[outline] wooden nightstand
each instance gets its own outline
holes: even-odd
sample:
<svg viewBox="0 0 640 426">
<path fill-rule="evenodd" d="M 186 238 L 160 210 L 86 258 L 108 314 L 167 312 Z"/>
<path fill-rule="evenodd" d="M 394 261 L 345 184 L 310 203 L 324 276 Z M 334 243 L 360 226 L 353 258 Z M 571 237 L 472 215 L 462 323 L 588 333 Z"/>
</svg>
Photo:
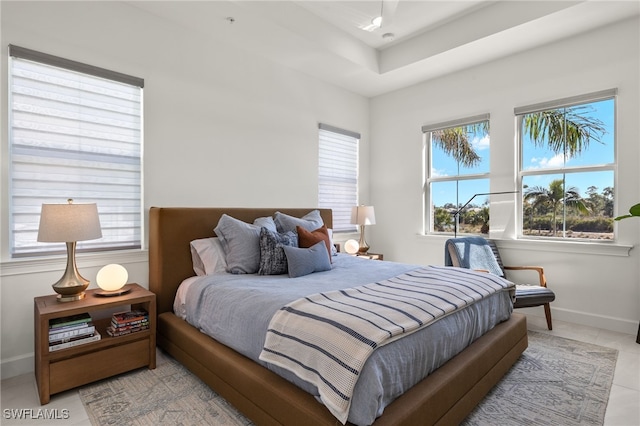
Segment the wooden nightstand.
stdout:
<svg viewBox="0 0 640 426">
<path fill-rule="evenodd" d="M 137 284 L 126 284 L 131 291 L 120 296 L 104 297 L 96 295 L 97 290 L 86 291 L 86 298 L 71 302 L 58 302 L 55 294 L 34 298 L 35 356 L 35 373 L 41 405 L 49 402 L 50 395 L 141 367 L 147 366 L 153 370 L 156 365 L 156 295 Z M 51 352 L 49 350 L 49 320 L 84 313 L 88 313 L 92 316 L 93 322 L 101 336 L 101 340 Z M 149 315 L 149 329 L 113 338 L 107 334 L 106 329 L 111 320 L 111 313 L 118 310 L 124 311 L 130 309 L 145 309 Z"/>
<path fill-rule="evenodd" d="M 383 254 L 373 253 L 367 253 L 365 254 L 356 254 L 357 257 L 361 257 L 366 258 L 373 260 L 383 260 Z"/>
</svg>

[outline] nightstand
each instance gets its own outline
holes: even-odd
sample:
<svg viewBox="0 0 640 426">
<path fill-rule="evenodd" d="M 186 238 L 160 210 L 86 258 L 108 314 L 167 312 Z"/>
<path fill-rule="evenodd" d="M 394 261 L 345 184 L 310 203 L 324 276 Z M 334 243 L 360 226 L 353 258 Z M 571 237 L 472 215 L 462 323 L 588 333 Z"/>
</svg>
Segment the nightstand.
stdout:
<svg viewBox="0 0 640 426">
<path fill-rule="evenodd" d="M 382 261 L 383 259 L 383 254 L 373 253 L 367 253 L 365 254 L 355 254 L 355 256 L 360 257 L 361 257 L 373 260 L 378 260 Z"/>
<path fill-rule="evenodd" d="M 131 289 L 127 294 L 110 297 L 103 297 L 96 294 L 100 289 L 86 291 L 86 298 L 71 302 L 58 303 L 56 294 L 34 298 L 35 356 L 35 374 L 41 404 L 49 403 L 50 395 L 145 366 L 153 370 L 156 365 L 156 295 L 137 284 L 127 284 L 126 288 Z M 85 313 L 89 313 L 96 328 L 101 336 L 100 340 L 50 352 L 49 347 L 49 320 Z M 149 315 L 149 329 L 117 337 L 110 337 L 106 330 L 111 321 L 111 314 L 116 311 L 125 311 L 131 309 L 145 309 Z"/>
</svg>

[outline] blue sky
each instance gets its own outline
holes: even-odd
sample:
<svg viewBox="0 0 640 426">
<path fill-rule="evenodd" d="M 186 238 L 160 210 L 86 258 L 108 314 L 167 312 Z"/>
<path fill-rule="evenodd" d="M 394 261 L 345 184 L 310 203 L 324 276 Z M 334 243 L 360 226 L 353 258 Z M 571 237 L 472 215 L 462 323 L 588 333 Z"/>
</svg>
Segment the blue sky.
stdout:
<svg viewBox="0 0 640 426">
<path fill-rule="evenodd" d="M 525 137 L 525 147 L 523 151 L 523 166 L 525 170 L 537 170 L 562 167 L 563 163 L 568 167 L 601 165 L 615 162 L 614 138 L 614 99 L 591 103 L 589 115 L 600 120 L 608 131 L 601 138 L 601 142 L 592 141 L 587 148 L 580 155 L 573 158 L 567 158 L 562 154 L 557 154 L 543 147 L 535 147 L 529 142 L 529 138 Z M 437 146 L 432 153 L 432 176 L 450 176 L 459 174 L 478 173 L 484 173 L 489 171 L 489 153 L 490 143 L 489 138 L 472 135 L 470 139 L 475 150 L 482 159 L 478 166 L 471 168 L 460 168 L 452 158 L 446 155 Z M 613 172 L 570 173 L 566 174 L 567 186 L 572 186 L 577 188 L 582 196 L 587 197 L 587 189 L 591 186 L 597 187 L 597 191 L 601 192 L 606 187 L 614 185 Z M 455 203 L 456 183 L 434 183 L 432 190 L 432 200 L 437 207 L 449 202 Z M 489 192 L 489 180 L 477 181 L 460 181 L 458 203 L 463 204 L 476 193 Z M 531 186 L 537 186 L 548 187 L 552 180 L 562 178 L 562 174 L 545 174 L 547 175 L 528 176 L 524 178 L 524 184 Z M 473 200 L 473 204 L 481 204 L 489 198 L 485 196 L 478 196 Z"/>
</svg>

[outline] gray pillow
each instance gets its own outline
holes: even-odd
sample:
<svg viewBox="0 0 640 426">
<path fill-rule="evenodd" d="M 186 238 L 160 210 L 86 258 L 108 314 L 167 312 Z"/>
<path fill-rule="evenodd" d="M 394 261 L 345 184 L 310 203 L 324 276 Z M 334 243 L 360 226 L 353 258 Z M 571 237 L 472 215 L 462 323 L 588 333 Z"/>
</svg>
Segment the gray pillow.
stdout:
<svg viewBox="0 0 640 426">
<path fill-rule="evenodd" d="M 313 210 L 301 218 L 288 215 L 278 211 L 274 215 L 274 219 L 278 232 L 282 233 L 290 231 L 295 232 L 296 230 L 296 226 L 300 226 L 308 231 L 312 231 L 321 227 L 325 224 L 324 223 L 319 210 Z"/>
<path fill-rule="evenodd" d="M 260 251 L 259 240 L 261 227 L 256 225 L 246 223 L 225 214 L 223 214 L 214 230 L 220 241 L 225 252 L 227 267 L 227 272 L 236 274 L 255 273 L 259 270 L 260 256 Z"/>
<path fill-rule="evenodd" d="M 324 241 L 321 241 L 308 248 L 302 248 L 287 246 L 283 247 L 287 260 L 289 277 L 293 278 L 310 274 L 316 272 L 331 270 L 331 264 L 329 256 L 327 256 L 327 249 Z"/>
<path fill-rule="evenodd" d="M 260 247 L 260 263 L 258 273 L 260 275 L 276 275 L 288 273 L 287 264 L 287 259 L 283 249 L 284 246 L 289 246 L 298 247 L 298 236 L 293 232 L 280 233 L 271 231 L 265 227 L 261 227 L 259 243 Z"/>
<path fill-rule="evenodd" d="M 260 217 L 255 219 L 253 223 L 254 225 L 267 228 L 270 231 L 277 232 L 276 224 L 275 223 L 273 218 L 269 216 L 265 216 L 267 217 Z"/>
</svg>

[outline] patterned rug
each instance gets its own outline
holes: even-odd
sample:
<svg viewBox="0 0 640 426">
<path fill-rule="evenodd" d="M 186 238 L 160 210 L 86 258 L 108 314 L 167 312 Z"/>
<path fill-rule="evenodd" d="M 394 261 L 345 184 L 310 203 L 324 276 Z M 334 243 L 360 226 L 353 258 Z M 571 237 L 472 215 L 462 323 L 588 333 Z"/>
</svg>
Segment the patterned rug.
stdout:
<svg viewBox="0 0 640 426">
<path fill-rule="evenodd" d="M 252 422 L 247 419 L 223 398 L 213 391 L 204 383 L 171 357 L 158 349 L 155 370 L 144 368 L 109 379 L 103 380 L 80 388 L 79 393 L 92 425 L 147 426 L 169 425 L 173 426 L 234 425 L 252 425 Z"/>
<path fill-rule="evenodd" d="M 514 365 L 462 424 L 467 426 L 474 425 L 555 425 L 561 426 L 584 425 L 603 425 L 618 354 L 618 350 L 529 331 L 529 346 Z"/>
<path fill-rule="evenodd" d="M 468 426 L 475 425 L 602 425 L 608 400 L 617 358 L 617 350 L 529 331 L 529 347 L 498 385 L 493 389 L 463 423 Z M 251 425 L 252 423 L 206 385 L 159 349 L 156 370 L 141 369 L 80 388 L 80 396 L 93 425 Z"/>
</svg>

